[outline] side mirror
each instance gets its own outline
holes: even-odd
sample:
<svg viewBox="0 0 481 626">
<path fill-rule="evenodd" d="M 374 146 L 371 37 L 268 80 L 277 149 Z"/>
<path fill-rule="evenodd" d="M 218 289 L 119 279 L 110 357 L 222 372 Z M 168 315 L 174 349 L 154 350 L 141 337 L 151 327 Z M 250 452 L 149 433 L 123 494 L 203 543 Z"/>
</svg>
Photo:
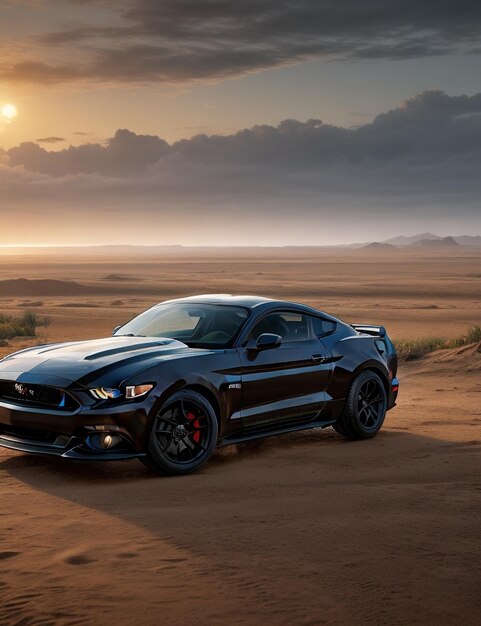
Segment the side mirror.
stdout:
<svg viewBox="0 0 481 626">
<path fill-rule="evenodd" d="M 115 327 L 112 332 L 112 335 L 116 335 L 115 334 L 122 326 L 123 325 L 119 325 Z"/>
<path fill-rule="evenodd" d="M 259 351 L 273 348 L 277 348 L 281 345 L 282 341 L 282 337 L 276 334 L 270 333 L 262 333 L 257 339 L 255 343 L 253 342 L 248 344 L 247 349 L 253 349 Z"/>
</svg>

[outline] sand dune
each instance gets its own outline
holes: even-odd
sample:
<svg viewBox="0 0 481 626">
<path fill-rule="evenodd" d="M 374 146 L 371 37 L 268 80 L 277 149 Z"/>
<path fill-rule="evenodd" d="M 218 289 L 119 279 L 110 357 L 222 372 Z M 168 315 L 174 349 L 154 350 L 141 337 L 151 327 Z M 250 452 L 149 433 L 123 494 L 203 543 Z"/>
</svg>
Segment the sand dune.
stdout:
<svg viewBox="0 0 481 626">
<path fill-rule="evenodd" d="M 461 374 L 481 371 L 481 342 L 453 349 L 440 350 L 432 353 L 417 363 L 417 370 L 423 372 L 428 372 L 432 368 L 439 372 L 443 370 L 451 373 L 455 372 Z M 479 393 L 481 394 L 481 383 Z"/>
</svg>

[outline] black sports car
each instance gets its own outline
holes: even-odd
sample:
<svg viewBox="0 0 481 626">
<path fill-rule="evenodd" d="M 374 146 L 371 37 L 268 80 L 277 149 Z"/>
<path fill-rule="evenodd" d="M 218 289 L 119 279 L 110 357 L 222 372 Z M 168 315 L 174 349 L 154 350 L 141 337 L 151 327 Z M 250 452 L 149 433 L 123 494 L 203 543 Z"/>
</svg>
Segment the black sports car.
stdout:
<svg viewBox="0 0 481 626">
<path fill-rule="evenodd" d="M 382 326 L 350 325 L 306 305 L 251 296 L 206 295 L 162 302 L 114 330 L 112 338 L 38 346 L 20 351 L 0 360 L 0 446 L 27 452 L 56 455 L 80 460 L 139 459 L 159 473 L 182 474 L 196 469 L 209 459 L 215 447 L 294 430 L 333 426 L 338 433 L 351 439 L 371 438 L 381 429 L 387 409 L 394 407 L 398 391 L 396 350 Z"/>
</svg>

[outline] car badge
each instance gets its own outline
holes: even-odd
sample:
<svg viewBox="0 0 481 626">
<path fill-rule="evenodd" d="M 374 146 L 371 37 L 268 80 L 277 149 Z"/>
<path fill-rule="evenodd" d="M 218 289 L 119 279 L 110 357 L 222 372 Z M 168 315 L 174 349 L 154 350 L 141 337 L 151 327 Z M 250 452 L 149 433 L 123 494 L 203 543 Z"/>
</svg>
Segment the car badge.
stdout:
<svg viewBox="0 0 481 626">
<path fill-rule="evenodd" d="M 15 389 L 19 394 L 24 396 L 28 394 L 29 392 L 29 390 L 27 386 L 23 384 L 19 383 L 16 383 L 15 385 Z"/>
</svg>

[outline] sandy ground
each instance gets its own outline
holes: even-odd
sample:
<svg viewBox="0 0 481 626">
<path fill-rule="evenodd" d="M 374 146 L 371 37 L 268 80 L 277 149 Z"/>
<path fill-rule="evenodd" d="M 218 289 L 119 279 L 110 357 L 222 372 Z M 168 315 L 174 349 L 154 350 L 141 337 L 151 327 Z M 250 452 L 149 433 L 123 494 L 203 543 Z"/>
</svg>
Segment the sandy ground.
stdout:
<svg viewBox="0 0 481 626">
<path fill-rule="evenodd" d="M 348 443 L 330 430 L 298 433 L 224 449 L 196 475 L 172 479 L 152 476 L 140 463 L 77 464 L 0 450 L 0 622 L 1 626 L 62 624 L 295 624 L 479 624 L 481 565 L 481 383 L 481 348 L 476 346 L 432 355 L 401 367 L 401 399 L 375 440 Z M 326 261 L 303 261 L 297 282 L 293 273 L 286 275 L 284 296 L 301 299 L 299 293 L 290 294 L 288 285 L 310 280 L 311 292 L 304 300 L 320 303 L 325 285 L 331 283 L 329 312 L 344 311 L 346 319 L 388 323 L 400 337 L 424 334 L 434 325 L 450 336 L 479 321 L 479 278 L 459 275 L 478 274 L 479 255 L 473 259 L 418 260 L 416 273 L 405 259 L 379 265 L 377 274 L 364 279 L 376 286 L 351 300 L 341 279 L 355 260 L 332 261 L 318 290 L 313 294 L 314 275 Z M 50 335 L 97 336 L 153 296 L 133 294 L 127 289 L 118 310 L 95 295 L 92 309 L 61 308 L 65 300 L 56 296 L 35 296 L 54 319 Z M 264 260 L 249 271 L 237 262 L 236 285 L 247 291 L 264 291 L 253 279 L 254 272 L 264 271 L 280 291 L 281 271 L 274 260 Z M 375 295 L 394 270 L 405 276 L 397 292 L 382 299 Z M 184 276 L 188 285 L 203 268 L 179 261 L 164 274 Z M 34 277 L 34 267 L 20 271 L 21 262 L 2 267 L 2 278 Z M 89 274 L 91 286 L 105 274 L 120 271 L 113 261 L 108 268 L 93 264 Z M 39 277 L 66 278 L 53 262 L 37 269 Z M 17 305 L 28 298 L 9 296 L 0 301 L 0 310 L 23 310 Z M 68 278 L 86 284 L 86 264 L 81 264 Z M 229 262 L 217 260 L 217 271 L 229 271 Z M 144 270 L 142 284 L 153 276 Z M 441 308 L 419 308 L 428 304 Z"/>
</svg>

